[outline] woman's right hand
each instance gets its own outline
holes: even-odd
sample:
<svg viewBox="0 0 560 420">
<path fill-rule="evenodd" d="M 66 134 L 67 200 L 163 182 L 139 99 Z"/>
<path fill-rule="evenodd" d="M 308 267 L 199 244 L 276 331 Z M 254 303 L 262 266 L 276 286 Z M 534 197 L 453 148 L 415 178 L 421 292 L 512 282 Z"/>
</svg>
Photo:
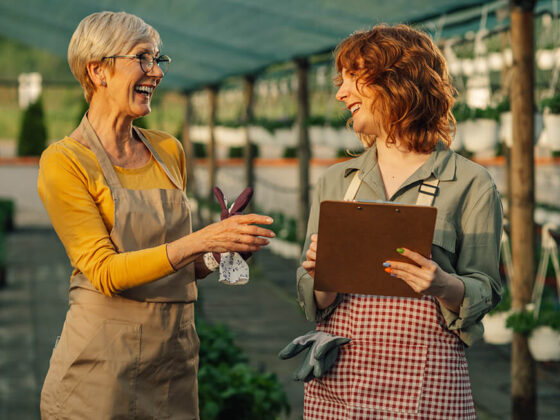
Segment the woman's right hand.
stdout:
<svg viewBox="0 0 560 420">
<path fill-rule="evenodd" d="M 256 252 L 269 243 L 268 238 L 272 238 L 276 235 L 270 230 L 256 225 L 270 225 L 274 220 L 268 216 L 253 214 L 231 216 L 221 221 L 209 225 L 199 230 L 167 244 L 167 256 L 172 267 L 177 270 L 196 260 L 201 255 L 207 252 Z"/>
<path fill-rule="evenodd" d="M 272 238 L 276 235 L 270 230 L 256 225 L 270 225 L 274 220 L 268 216 L 253 214 L 237 215 L 229 217 L 219 222 L 211 224 L 194 233 L 201 241 L 203 248 L 203 252 L 213 252 L 217 253 L 230 252 L 255 252 L 260 250 L 262 246 L 266 246 L 269 242 L 268 238 Z"/>
</svg>

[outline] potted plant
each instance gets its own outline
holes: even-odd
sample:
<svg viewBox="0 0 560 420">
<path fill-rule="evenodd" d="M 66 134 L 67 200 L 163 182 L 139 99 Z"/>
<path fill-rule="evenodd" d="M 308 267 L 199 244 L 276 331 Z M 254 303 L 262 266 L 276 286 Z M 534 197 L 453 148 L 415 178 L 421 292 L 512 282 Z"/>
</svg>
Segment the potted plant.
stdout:
<svg viewBox="0 0 560 420">
<path fill-rule="evenodd" d="M 499 114 L 495 107 L 488 106 L 486 109 L 474 108 L 472 115 L 473 122 L 468 127 L 468 134 L 463 137 L 463 143 L 466 150 L 480 156 L 495 156 L 498 137 L 498 126 Z"/>
<path fill-rule="evenodd" d="M 550 97 L 546 98 L 541 101 L 541 105 L 544 111 L 543 118 L 544 128 L 539 140 L 539 145 L 548 148 L 552 151 L 560 151 L 560 95 L 554 95 Z"/>
<path fill-rule="evenodd" d="M 538 325 L 532 332 L 529 338 L 528 343 L 529 349 L 534 359 L 538 361 L 560 361 L 560 311 L 548 311 L 542 313 L 538 319 Z"/>
<path fill-rule="evenodd" d="M 506 319 L 506 326 L 514 331 L 528 336 L 528 344 L 531 354 L 536 361 L 560 361 L 560 310 L 556 296 L 545 288 L 545 292 L 538 315 L 534 315 L 534 304 L 528 305 L 526 311 L 514 312 Z"/>
<path fill-rule="evenodd" d="M 511 314 L 511 295 L 509 288 L 505 287 L 500 303 L 484 317 L 482 321 L 484 328 L 484 333 L 483 338 L 486 343 L 499 345 L 508 344 L 512 341 L 513 333 L 511 329 L 506 327 L 506 320 Z"/>
</svg>

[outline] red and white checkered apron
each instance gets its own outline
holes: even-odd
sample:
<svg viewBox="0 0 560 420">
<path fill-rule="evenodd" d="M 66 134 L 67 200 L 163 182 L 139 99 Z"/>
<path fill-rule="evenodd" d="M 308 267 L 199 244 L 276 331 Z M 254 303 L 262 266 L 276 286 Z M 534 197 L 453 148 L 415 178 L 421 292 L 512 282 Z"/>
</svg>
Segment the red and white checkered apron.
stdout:
<svg viewBox="0 0 560 420">
<path fill-rule="evenodd" d="M 464 346 L 457 336 L 447 328 L 435 297 L 410 298 L 358 295 L 345 295 L 344 299 L 328 320 L 317 325 L 317 329 L 339 336 L 349 337 L 353 341 L 341 347 L 337 362 L 323 378 L 313 380 L 305 384 L 304 419 L 322 420 L 353 419 L 476 419 Z"/>
</svg>

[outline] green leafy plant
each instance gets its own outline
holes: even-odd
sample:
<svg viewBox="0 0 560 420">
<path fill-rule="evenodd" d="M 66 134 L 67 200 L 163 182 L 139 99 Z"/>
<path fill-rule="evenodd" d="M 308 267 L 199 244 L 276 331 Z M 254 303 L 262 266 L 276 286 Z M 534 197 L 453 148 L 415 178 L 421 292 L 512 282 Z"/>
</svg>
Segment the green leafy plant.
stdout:
<svg viewBox="0 0 560 420">
<path fill-rule="evenodd" d="M 200 418 L 211 420 L 227 420 L 235 418 L 250 420 L 260 420 L 275 419 L 283 412 L 288 414 L 290 410 L 285 393 L 275 374 L 255 371 L 247 363 L 247 358 L 235 343 L 233 334 L 225 325 L 210 325 L 201 321 L 197 321 L 197 330 L 200 338 L 199 381 L 199 396 Z"/>
<path fill-rule="evenodd" d="M 506 319 L 506 327 L 514 330 L 512 331 L 526 335 L 529 335 L 533 329 L 537 327 L 538 323 L 534 316 L 532 311 L 522 311 L 513 313 Z"/>
<path fill-rule="evenodd" d="M 193 142 L 193 150 L 195 158 L 206 158 L 207 156 L 207 148 L 206 144 L 198 142 Z"/>
<path fill-rule="evenodd" d="M 327 125 L 328 121 L 326 117 L 322 115 L 313 115 L 308 118 L 307 123 L 308 126 L 323 126 Z"/>
<path fill-rule="evenodd" d="M 0 198 L 0 231 L 10 232 L 14 230 L 14 216 L 15 208 L 14 201 L 9 199 L 4 199 Z"/>
<path fill-rule="evenodd" d="M 554 95 L 554 96 L 542 99 L 541 101 L 541 105 L 544 111 L 548 110 L 551 114 L 560 114 L 560 95 Z"/>
<path fill-rule="evenodd" d="M 242 158 L 243 156 L 243 147 L 241 146 L 230 146 L 228 150 L 228 157 L 231 158 Z"/>
<path fill-rule="evenodd" d="M 497 306 L 492 309 L 489 313 L 489 315 L 494 314 L 506 312 L 510 310 L 512 301 L 511 295 L 510 291 L 508 287 L 504 287 L 503 290 L 501 299 Z"/>
<path fill-rule="evenodd" d="M 497 121 L 499 120 L 499 114 L 498 109 L 494 107 L 488 106 L 488 107 L 483 109 L 479 108 L 475 108 L 473 111 L 472 118 L 475 119 L 489 119 Z"/>
<path fill-rule="evenodd" d="M 285 147 L 283 154 L 283 158 L 293 158 L 297 157 L 297 148 L 295 147 L 289 146 L 291 147 Z"/>
<path fill-rule="evenodd" d="M 39 156 L 45 148 L 47 143 L 47 132 L 43 108 L 42 99 L 38 99 L 35 103 L 30 104 L 24 112 L 21 124 L 20 132 L 18 140 L 18 148 L 17 150 L 18 156 Z"/>
<path fill-rule="evenodd" d="M 244 146 L 231 146 L 228 150 L 228 157 L 231 158 L 244 158 L 245 148 Z M 253 158 L 255 158 L 259 156 L 260 151 L 258 145 L 257 145 L 253 143 L 251 145 Z"/>
<path fill-rule="evenodd" d="M 511 111 L 511 104 L 509 98 L 510 97 L 504 97 L 497 106 L 496 108 L 499 114 Z"/>
<path fill-rule="evenodd" d="M 547 326 L 557 331 L 560 331 L 560 309 L 557 296 L 553 288 L 545 286 L 543 293 L 539 312 L 539 316 L 535 319 L 534 312 L 530 310 L 512 313 L 506 320 L 506 327 L 511 328 L 516 332 L 527 335 L 531 333 L 532 330 L 540 326 Z"/>
<path fill-rule="evenodd" d="M 455 118 L 457 123 L 463 122 L 468 120 L 471 119 L 472 115 L 472 110 L 466 103 L 462 102 L 456 102 L 454 107 L 453 108 L 453 114 Z"/>
<path fill-rule="evenodd" d="M 328 123 L 331 127 L 338 128 L 342 128 L 347 126 L 347 122 L 348 120 L 351 116 L 350 112 L 346 111 L 332 118 L 328 121 Z"/>
<path fill-rule="evenodd" d="M 294 118 L 269 119 L 265 118 L 259 118 L 254 120 L 254 125 L 261 126 L 270 133 L 273 134 L 278 129 L 287 128 L 291 128 L 294 124 L 295 121 Z"/>
</svg>

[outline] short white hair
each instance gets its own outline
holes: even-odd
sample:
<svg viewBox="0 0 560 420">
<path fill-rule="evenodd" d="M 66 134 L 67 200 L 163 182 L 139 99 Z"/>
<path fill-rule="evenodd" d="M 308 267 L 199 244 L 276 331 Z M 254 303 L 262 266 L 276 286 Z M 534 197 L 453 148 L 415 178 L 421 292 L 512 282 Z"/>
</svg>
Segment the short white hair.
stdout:
<svg viewBox="0 0 560 420">
<path fill-rule="evenodd" d="M 104 62 L 111 70 L 114 66 L 114 60 L 103 60 L 103 57 L 115 55 L 123 55 L 129 52 L 137 45 L 141 43 L 153 43 L 159 48 L 161 44 L 160 34 L 152 27 L 136 16 L 125 12 L 116 12 L 104 11 L 89 15 L 81 21 L 72 36 L 68 49 L 68 63 L 73 74 L 82 86 L 86 100 L 89 104 L 95 90 L 95 87 L 87 71 L 87 64 L 91 62 Z"/>
</svg>

